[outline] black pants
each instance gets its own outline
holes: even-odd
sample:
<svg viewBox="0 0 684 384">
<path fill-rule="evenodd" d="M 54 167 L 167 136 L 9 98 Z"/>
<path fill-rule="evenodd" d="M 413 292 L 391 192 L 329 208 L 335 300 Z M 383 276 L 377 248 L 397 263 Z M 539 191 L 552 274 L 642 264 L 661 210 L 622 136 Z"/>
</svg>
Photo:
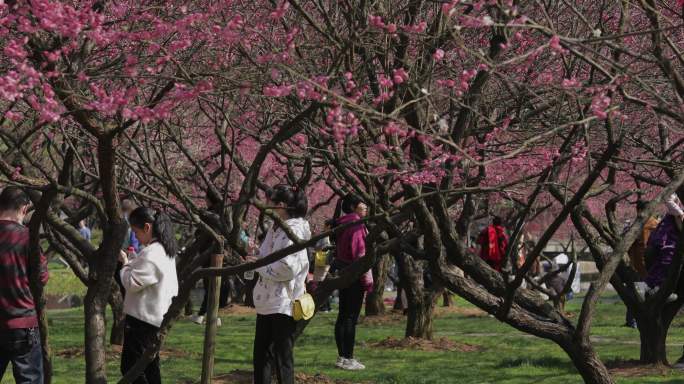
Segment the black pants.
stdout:
<svg viewBox="0 0 684 384">
<path fill-rule="evenodd" d="M 17 384 L 43 384 L 43 364 L 42 351 L 39 332 L 38 328 L 24 328 L 18 329 L 0 330 L 0 382 L 10 362 L 12 363 L 13 376 Z"/>
<path fill-rule="evenodd" d="M 159 328 L 133 317 L 127 315 L 124 336 L 123 348 L 121 358 L 121 372 L 124 374 L 133 367 L 142 356 L 147 347 L 151 344 L 159 329 Z M 132 383 L 137 384 L 161 384 L 160 367 L 159 356 L 157 355 L 148 365 L 145 369 L 143 374 Z"/>
<path fill-rule="evenodd" d="M 271 384 L 272 368 L 275 367 L 278 384 L 294 384 L 294 360 L 293 356 L 294 338 L 296 323 L 292 317 L 282 314 L 259 315 L 258 313 L 257 318 L 253 353 L 254 379 L 254 384 Z"/>
<path fill-rule="evenodd" d="M 219 301 L 219 309 L 227 306 L 229 302 L 231 290 L 231 286 L 230 282 L 226 276 L 225 278 L 221 278 Z M 204 279 L 204 284 L 203 282 L 204 290 L 203 300 L 199 310 L 198 315 L 203 316 L 206 314 L 207 310 L 209 289 L 210 279 Z"/>
<path fill-rule="evenodd" d="M 319 309 L 321 311 L 331 311 L 331 305 L 332 295 L 329 295 L 321 305 Z"/>
<path fill-rule="evenodd" d="M 353 358 L 353 354 L 355 341 L 355 334 L 357 322 L 359 317 L 363 302 L 364 294 L 364 290 L 360 281 L 356 281 L 349 287 L 339 290 L 339 311 L 335 327 L 335 337 L 338 350 L 338 355 L 345 358 Z"/>
</svg>

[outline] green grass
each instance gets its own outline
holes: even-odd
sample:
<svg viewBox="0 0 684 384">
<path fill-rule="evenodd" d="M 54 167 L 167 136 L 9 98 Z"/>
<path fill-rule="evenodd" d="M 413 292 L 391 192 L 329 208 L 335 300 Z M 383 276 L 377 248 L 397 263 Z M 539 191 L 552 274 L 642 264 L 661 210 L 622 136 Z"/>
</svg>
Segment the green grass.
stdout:
<svg viewBox="0 0 684 384">
<path fill-rule="evenodd" d="M 69 268 L 58 262 L 50 262 L 48 266 L 50 277 L 46 286 L 45 287 L 45 295 L 61 296 L 74 294 L 80 296 L 84 296 L 86 292 L 86 287 Z"/>
<path fill-rule="evenodd" d="M 477 317 L 454 313 L 444 314 L 435 319 L 435 336 L 481 346 L 481 350 L 473 352 L 425 352 L 414 350 L 391 350 L 372 348 L 370 344 L 391 336 L 400 338 L 403 334 L 404 321 L 381 325 L 360 324 L 357 333 L 357 347 L 354 355 L 367 365 L 366 371 L 350 372 L 335 369 L 333 365 L 337 355 L 333 335 L 334 313 L 317 315 L 297 342 L 295 353 L 296 370 L 310 374 L 321 373 L 330 377 L 355 382 L 388 383 L 496 383 L 511 384 L 544 383 L 582 383 L 581 379 L 563 351 L 551 342 L 524 334 L 490 317 Z M 203 328 L 186 320 L 182 320 L 174 326 L 164 348 L 174 356 L 162 358 L 162 372 L 165 382 L 185 383 L 198 381 L 201 371 L 201 359 Z M 615 302 L 614 298 L 607 298 L 599 305 L 593 328 L 595 345 L 604 361 L 638 358 L 639 339 L 637 331 L 620 326 L 624 321 L 624 306 Z M 222 315 L 223 326 L 219 328 L 216 352 L 216 373 L 226 373 L 236 369 L 250 370 L 255 316 L 248 314 Z M 50 337 L 54 351 L 63 351 L 70 348 L 82 349 L 83 341 L 82 309 L 50 311 Z M 55 374 L 54 383 L 84 382 L 84 360 L 82 356 L 68 358 L 56 356 L 54 360 Z M 684 383 L 684 374 L 673 372 L 663 376 L 617 377 L 616 381 L 621 384 L 668 383 Z M 668 352 L 671 360 L 678 359 L 684 343 L 683 320 L 677 318 L 668 339 Z M 120 377 L 118 370 L 119 361 L 111 360 L 108 368 L 111 380 Z M 568 309 L 576 314 L 580 303 L 577 299 L 570 302 Z M 469 304 L 458 298 L 456 306 L 470 308 Z M 3 383 L 12 382 L 7 374 Z"/>
</svg>

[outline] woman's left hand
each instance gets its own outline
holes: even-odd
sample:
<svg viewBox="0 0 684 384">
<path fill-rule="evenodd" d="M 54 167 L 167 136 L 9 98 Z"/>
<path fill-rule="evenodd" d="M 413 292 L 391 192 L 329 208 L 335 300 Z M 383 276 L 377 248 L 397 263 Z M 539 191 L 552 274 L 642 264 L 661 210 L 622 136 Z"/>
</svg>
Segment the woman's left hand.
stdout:
<svg viewBox="0 0 684 384">
<path fill-rule="evenodd" d="M 125 252 L 122 250 L 121 249 L 118 259 L 122 264 L 127 264 L 128 262 L 128 258 L 126 252 Z"/>
<path fill-rule="evenodd" d="M 257 257 L 253 256 L 247 256 L 243 259 L 247 262 L 255 262 L 259 259 Z"/>
</svg>

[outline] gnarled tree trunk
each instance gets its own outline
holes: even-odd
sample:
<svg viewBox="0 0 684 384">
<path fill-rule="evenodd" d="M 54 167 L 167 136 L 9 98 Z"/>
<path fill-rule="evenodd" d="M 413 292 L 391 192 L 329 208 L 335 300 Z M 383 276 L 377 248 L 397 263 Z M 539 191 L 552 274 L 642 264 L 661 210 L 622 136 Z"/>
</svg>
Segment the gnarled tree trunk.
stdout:
<svg viewBox="0 0 684 384">
<path fill-rule="evenodd" d="M 586 384 L 613 384 L 614 382 L 609 372 L 596 353 L 588 339 L 586 340 L 574 340 L 566 345 L 561 345 L 573 362 L 576 368 Z"/>
<path fill-rule="evenodd" d="M 431 340 L 433 335 L 433 322 L 435 303 L 434 294 L 429 293 L 425 293 L 415 300 L 409 299 L 409 306 L 407 316 L 407 322 L 405 334 L 405 337 L 421 338 Z"/>
<path fill-rule="evenodd" d="M 112 317 L 113 319 L 110 334 L 110 344 L 115 345 L 123 345 L 123 340 L 125 325 L 125 315 L 123 307 L 123 298 L 117 286 L 112 288 L 112 292 L 109 298 L 109 304 L 112 311 Z"/>
<path fill-rule="evenodd" d="M 451 292 L 446 289 L 445 289 L 442 294 L 443 298 L 443 307 L 449 307 L 453 305 L 453 298 Z"/>
<path fill-rule="evenodd" d="M 84 304 L 85 316 L 85 349 L 86 371 L 86 382 L 89 384 L 103 384 L 107 382 L 106 369 L 106 358 L 105 337 L 106 331 L 105 318 L 106 301 L 101 299 L 103 295 L 92 288 L 87 291 Z"/>
<path fill-rule="evenodd" d="M 640 347 L 640 362 L 647 364 L 657 364 L 668 365 L 666 341 L 667 335 L 672 321 L 682 306 L 682 301 L 678 301 L 666 304 L 664 308 L 660 311 L 647 307 L 640 311 L 636 311 L 635 314 L 640 335 L 641 346 Z"/>
<path fill-rule="evenodd" d="M 399 263 L 399 275 L 406 293 L 408 303 L 407 314 L 407 321 L 405 337 L 411 337 L 427 339 L 431 339 L 433 334 L 433 320 L 436 298 L 441 293 L 442 288 L 433 283 L 427 286 L 424 276 L 425 262 L 417 261 L 405 254 L 398 257 Z"/>
<path fill-rule="evenodd" d="M 373 291 L 367 295 L 366 300 L 365 312 L 366 316 L 373 316 L 380 315 L 385 313 L 384 297 L 384 293 L 391 260 L 389 255 L 383 255 L 378 262 L 372 269 L 373 271 L 374 284 Z"/>
</svg>

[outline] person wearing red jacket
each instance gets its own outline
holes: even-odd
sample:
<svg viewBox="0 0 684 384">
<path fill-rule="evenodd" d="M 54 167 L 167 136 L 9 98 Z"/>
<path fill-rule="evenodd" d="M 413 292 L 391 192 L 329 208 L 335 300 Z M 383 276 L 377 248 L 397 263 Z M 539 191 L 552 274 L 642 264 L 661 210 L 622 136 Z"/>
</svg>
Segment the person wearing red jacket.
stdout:
<svg viewBox="0 0 684 384">
<path fill-rule="evenodd" d="M 30 201 L 26 194 L 18 187 L 8 186 L 0 194 L 0 287 L 0 357 L 0 382 L 8 365 L 12 363 L 15 383 L 43 383 L 43 360 L 36 308 L 29 282 L 31 271 L 29 260 L 29 230 L 22 223 L 30 206 Z M 42 284 L 46 284 L 48 279 L 47 260 L 41 253 L 39 277 Z"/>
<path fill-rule="evenodd" d="M 508 243 L 508 237 L 502 224 L 501 218 L 496 216 L 492 219 L 492 224 L 485 228 L 480 234 L 476 242 L 481 246 L 480 257 L 494 269 L 499 272 L 501 272 L 504 263 L 504 259 Z"/>
<path fill-rule="evenodd" d="M 338 352 L 336 367 L 347 370 L 356 370 L 365 369 L 365 366 L 353 357 L 356 326 L 363 302 L 365 293 L 372 291 L 373 285 L 372 270 L 368 270 L 360 279 L 355 281 L 349 286 L 339 291 L 339 311 L 335 327 L 335 336 Z M 366 256 L 366 238 L 368 231 L 364 224 L 360 222 L 367 213 L 367 205 L 354 195 L 348 194 L 338 204 L 338 211 L 335 216 L 338 217 L 341 209 L 343 215 L 335 220 L 334 225 L 337 226 L 357 222 L 339 233 L 336 239 L 336 248 L 334 264 L 334 269 L 343 269 L 362 257 Z"/>
</svg>

